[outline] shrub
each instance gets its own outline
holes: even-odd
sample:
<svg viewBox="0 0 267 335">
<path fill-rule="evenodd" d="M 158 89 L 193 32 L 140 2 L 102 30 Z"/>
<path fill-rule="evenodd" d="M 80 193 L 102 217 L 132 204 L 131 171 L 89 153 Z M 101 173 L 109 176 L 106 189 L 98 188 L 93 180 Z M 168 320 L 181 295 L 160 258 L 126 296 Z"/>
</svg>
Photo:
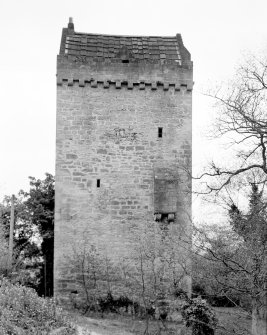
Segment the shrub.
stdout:
<svg viewBox="0 0 267 335">
<path fill-rule="evenodd" d="M 12 284 L 5 278 L 0 280 L 0 335 L 35 334 L 47 334 L 51 331 L 58 328 L 64 327 L 64 334 L 75 334 L 75 330 L 71 323 L 63 313 L 62 310 L 57 307 L 52 299 L 46 299 L 39 297 L 33 289 L 17 284 Z"/>
<path fill-rule="evenodd" d="M 188 299 L 183 303 L 182 308 L 182 315 L 184 320 L 187 327 L 192 327 L 192 335 L 214 335 L 214 330 L 216 326 L 218 321 L 214 313 L 208 305 L 206 301 L 200 298 L 194 298 L 192 299 Z"/>
</svg>

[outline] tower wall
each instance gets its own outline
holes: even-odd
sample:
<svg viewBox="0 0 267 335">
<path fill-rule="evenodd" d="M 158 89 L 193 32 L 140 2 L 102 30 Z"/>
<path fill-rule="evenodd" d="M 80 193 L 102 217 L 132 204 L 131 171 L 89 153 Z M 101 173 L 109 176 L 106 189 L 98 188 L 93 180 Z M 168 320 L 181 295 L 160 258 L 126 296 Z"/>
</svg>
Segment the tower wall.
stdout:
<svg viewBox="0 0 267 335">
<path fill-rule="evenodd" d="M 164 217 L 171 219 L 170 225 L 184 231 L 184 238 L 190 241 L 191 191 L 191 182 L 188 174 L 191 170 L 192 119 L 192 65 L 189 60 L 183 67 L 173 63 L 140 62 L 128 63 L 91 60 L 63 55 L 58 55 L 57 89 L 56 193 L 55 236 L 55 256 L 54 287 L 56 296 L 66 298 L 74 286 L 73 264 L 66 262 L 67 258 L 78 247 L 89 241 L 118 264 L 124 258 L 131 259 L 134 246 L 132 232 L 145 222 Z"/>
</svg>

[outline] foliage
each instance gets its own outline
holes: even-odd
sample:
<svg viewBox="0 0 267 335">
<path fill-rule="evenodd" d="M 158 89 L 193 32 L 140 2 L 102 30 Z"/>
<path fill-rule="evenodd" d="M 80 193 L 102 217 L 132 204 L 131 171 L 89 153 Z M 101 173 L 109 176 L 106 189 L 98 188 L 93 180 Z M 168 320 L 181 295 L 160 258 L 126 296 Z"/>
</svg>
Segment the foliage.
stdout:
<svg viewBox="0 0 267 335">
<path fill-rule="evenodd" d="M 129 278 L 133 277 L 133 290 L 139 294 L 139 298 L 144 306 L 149 305 L 151 301 L 156 306 L 161 317 L 170 311 L 162 303 L 169 300 L 169 306 L 177 291 L 181 290 L 187 292 L 190 290 L 190 284 L 187 279 L 191 272 L 190 254 L 191 248 L 191 238 L 187 239 L 186 234 L 182 227 L 176 224 L 171 224 L 162 226 L 148 221 L 135 231 L 133 238 L 135 246 L 135 251 L 133 254 L 135 262 L 135 271 L 132 273 L 125 271 Z"/>
<path fill-rule="evenodd" d="M 36 179 L 30 176 L 30 190 L 27 192 L 21 190 L 15 198 L 15 215 L 13 263 L 12 268 L 13 275 L 17 273 L 17 280 L 38 290 L 40 295 L 51 296 L 53 293 L 53 273 L 54 221 L 54 177 L 47 173 L 44 180 Z M 1 222 L 3 227 L 4 237 L 7 243 L 9 236 L 9 229 L 11 198 L 6 196 L 1 207 Z M 46 270 L 46 279 L 45 276 L 45 268 Z"/>
<path fill-rule="evenodd" d="M 198 239 L 196 247 L 196 253 L 193 258 L 193 278 L 194 288 L 193 293 L 197 287 L 196 292 L 209 301 L 213 306 L 223 302 L 229 305 L 242 305 L 250 310 L 251 300 L 244 292 L 244 280 L 240 279 L 244 277 L 238 265 L 244 257 L 242 241 L 238 235 L 229 227 L 208 226 L 197 229 L 197 233 Z M 201 293 L 201 287 L 203 291 Z"/>
<path fill-rule="evenodd" d="M 184 247 L 191 248 L 188 244 L 178 239 L 182 232 L 175 231 L 179 226 L 171 225 L 164 230 L 153 222 L 147 222 L 133 232 L 132 238 L 133 242 L 130 256 L 125 255 L 119 262 L 112 261 L 105 253 L 103 248 L 97 248 L 88 241 L 79 250 L 75 249 L 73 255 L 66 258 L 66 266 L 73 264 L 70 274 L 77 273 L 76 278 L 75 294 L 70 294 L 75 307 L 83 306 L 84 310 L 100 310 L 108 308 L 112 310 L 130 312 L 140 316 L 155 316 L 163 320 L 176 309 L 175 303 L 176 297 L 175 292 L 180 289 L 187 292 L 189 286 L 187 277 L 190 272 L 190 264 Z M 69 277 L 73 281 L 73 274 Z"/>
<path fill-rule="evenodd" d="M 192 298 L 194 299 L 189 299 L 183 303 L 182 308 L 182 315 L 185 321 L 187 327 L 192 327 L 192 335 L 214 335 L 214 330 L 218 322 L 215 314 L 212 310 L 208 305 L 206 301 L 200 298 Z"/>
<path fill-rule="evenodd" d="M 6 196 L 0 208 L 0 228 L 1 232 L 2 248 L 5 249 L 6 259 L 5 265 L 1 266 L 0 272 L 1 274 L 10 275 L 10 272 L 18 272 L 19 269 L 31 268 L 31 274 L 35 273 L 35 277 L 38 275 L 39 259 L 38 260 L 39 249 L 37 244 L 33 240 L 34 230 L 29 223 L 25 218 L 25 207 L 21 196 L 15 197 L 14 205 L 15 207 L 15 222 L 13 256 L 12 269 L 7 268 L 8 243 L 9 237 L 10 216 L 11 206 L 11 197 Z M 36 288 L 36 286 L 32 281 L 32 286 Z M 30 266 L 30 264 L 34 264 L 34 266 Z"/>
<path fill-rule="evenodd" d="M 8 257 L 8 244 L 5 237 L 4 232 L 4 227 L 1 221 L 0 222 L 0 275 L 5 273 L 8 265 L 7 263 Z"/>
<path fill-rule="evenodd" d="M 1 219 L 0 228 L 1 233 L 0 242 L 0 277 L 4 276 L 21 283 L 21 284 L 25 284 L 30 287 L 36 288 L 38 287 L 39 277 L 40 258 L 36 254 L 36 249 L 39 248 L 29 241 L 22 244 L 20 244 L 21 239 L 25 241 L 23 236 L 20 240 L 20 236 L 15 229 L 13 256 L 11 267 L 9 267 L 8 260 L 9 254 L 7 237 L 5 233 L 7 221 L 4 225 Z M 4 211 L 4 215 L 2 210 L 2 218 L 5 216 L 7 208 L 5 206 Z M 9 221 L 8 224 L 9 227 Z"/>
<path fill-rule="evenodd" d="M 52 299 L 46 299 L 39 297 L 33 289 L 22 286 L 18 284 L 12 284 L 6 279 L 2 279 L 0 282 L 0 332 L 2 335 L 23 334 L 27 335 L 34 334 L 46 334 L 50 331 L 62 327 L 66 328 L 64 334 L 75 334 L 74 328 L 63 313 L 62 310 L 57 307 Z"/>
<path fill-rule="evenodd" d="M 55 200 L 54 177 L 50 174 L 46 172 L 46 177 L 43 181 L 30 176 L 30 188 L 29 192 L 20 191 L 20 193 L 24 198 L 24 204 L 28 215 L 28 219 L 32 227 L 36 227 L 41 238 L 41 254 L 44 259 L 42 270 L 40 287 L 39 288 L 39 294 L 47 296 L 53 296 L 53 266 L 54 244 L 54 212 Z"/>
<path fill-rule="evenodd" d="M 244 308 L 253 315 L 252 321 L 262 325 L 253 330 L 253 334 L 264 334 L 266 329 L 265 318 L 266 320 L 266 297 L 267 255 L 266 251 L 267 247 L 267 202 L 264 196 L 263 190 L 256 185 L 252 183 L 248 201 L 249 205 L 247 210 L 241 210 L 233 203 L 229 211 L 229 223 L 228 227 L 220 227 L 219 231 L 215 226 L 209 227 L 211 229 L 198 229 L 197 248 L 198 255 L 196 257 L 195 268 L 193 268 L 198 277 L 197 282 L 205 286 L 206 292 L 221 296 L 225 296 L 235 304 Z M 209 271 L 205 271 L 208 267 Z"/>
<path fill-rule="evenodd" d="M 243 297 L 236 294 L 236 292 L 231 292 L 231 296 L 228 291 L 227 294 L 221 290 L 221 287 L 209 278 L 210 274 L 207 276 L 203 277 L 208 268 L 210 268 L 211 264 L 202 268 L 198 266 L 196 271 L 193 271 L 193 273 L 196 272 L 201 276 L 193 278 L 192 291 L 193 292 L 192 297 L 197 297 L 199 296 L 206 300 L 212 307 L 235 307 L 236 305 L 241 303 L 240 301 Z M 202 260 L 199 261 L 202 262 Z"/>
<path fill-rule="evenodd" d="M 250 297 L 252 308 L 252 335 L 266 334 L 267 330 L 266 281 L 267 262 L 266 257 L 266 232 L 267 220 L 266 211 L 267 203 L 264 197 L 264 187 L 267 181 L 267 60 L 265 56 L 261 58 L 252 56 L 239 69 L 232 83 L 208 95 L 215 99 L 218 110 L 215 128 L 214 137 L 224 139 L 224 145 L 229 144 L 227 149 L 231 148 L 233 155 L 232 159 L 225 159 L 220 162 L 213 162 L 199 178 L 200 182 L 198 186 L 199 193 L 211 196 L 213 201 L 218 203 L 218 199 L 222 200 L 230 210 L 228 214 L 232 230 L 229 235 L 231 244 L 225 239 L 219 239 L 210 235 L 206 242 L 207 255 L 218 270 L 211 273 L 215 274 L 215 279 L 225 291 L 231 290 Z M 241 211 L 234 199 L 235 195 L 246 194 L 252 185 L 252 190 L 249 196 L 249 211 Z"/>
</svg>

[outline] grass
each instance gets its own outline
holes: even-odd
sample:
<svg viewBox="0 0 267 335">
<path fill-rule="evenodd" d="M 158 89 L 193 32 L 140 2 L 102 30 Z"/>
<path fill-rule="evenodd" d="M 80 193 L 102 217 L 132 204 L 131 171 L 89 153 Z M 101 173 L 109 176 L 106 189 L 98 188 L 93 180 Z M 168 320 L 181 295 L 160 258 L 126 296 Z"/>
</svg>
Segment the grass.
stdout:
<svg viewBox="0 0 267 335">
<path fill-rule="evenodd" d="M 179 335 L 184 327 L 183 321 L 177 322 L 163 322 L 156 320 L 146 320 L 138 318 L 134 318 L 129 315 L 111 314 L 113 313 L 105 314 L 103 319 L 100 314 L 91 314 L 87 316 L 83 316 L 73 312 L 67 314 L 57 307 L 53 301 L 41 298 L 31 289 L 16 284 L 14 285 L 4 279 L 0 281 L 0 335 L 21 334 L 34 335 L 47 333 L 53 329 L 64 328 L 64 334 L 75 334 L 74 326 L 72 320 L 79 328 L 85 330 L 80 334 L 123 335 L 153 335 Z M 236 308 L 214 308 L 219 321 L 215 335 L 228 335 L 232 334 L 239 335 L 249 335 L 251 326 L 251 318 L 244 312 Z"/>
<path fill-rule="evenodd" d="M 95 334 L 108 335 L 112 334 L 119 335 L 145 335 L 143 334 L 152 335 L 179 335 L 184 326 L 182 323 L 166 322 L 165 326 L 160 322 L 156 320 L 149 320 L 147 332 L 145 334 L 146 326 L 146 321 L 142 319 L 134 319 L 129 316 L 124 316 L 116 314 L 106 314 L 102 319 L 100 315 L 92 314 L 88 316 L 82 316 L 72 312 L 71 317 L 75 319 L 75 323 L 85 329 L 95 332 Z M 214 309 L 219 320 L 219 322 L 215 335 L 247 335 L 251 334 L 250 330 L 251 326 L 251 318 L 244 312 L 236 308 L 214 308 Z"/>
<path fill-rule="evenodd" d="M 162 322 L 155 320 L 149 320 L 147 325 L 146 320 L 137 318 L 133 319 L 132 317 L 128 316 L 124 316 L 116 314 L 105 314 L 104 318 L 96 314 L 88 316 L 83 316 L 72 313 L 71 315 L 74 319 L 76 324 L 96 333 L 96 334 L 107 335 L 113 334 L 120 335 L 128 335 L 133 334 L 138 335 L 145 334 L 146 328 L 148 332 L 147 334 L 154 334 L 152 335 L 160 334 L 162 335 L 177 334 L 177 331 L 183 327 L 183 324 L 179 324 L 172 322 L 166 322 L 164 326 Z"/>
</svg>

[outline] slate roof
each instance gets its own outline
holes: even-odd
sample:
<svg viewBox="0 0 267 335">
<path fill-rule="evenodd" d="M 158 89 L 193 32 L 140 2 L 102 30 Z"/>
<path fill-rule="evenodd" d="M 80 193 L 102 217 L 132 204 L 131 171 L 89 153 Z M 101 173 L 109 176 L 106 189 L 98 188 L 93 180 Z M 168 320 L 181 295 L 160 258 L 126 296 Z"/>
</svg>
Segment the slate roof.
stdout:
<svg viewBox="0 0 267 335">
<path fill-rule="evenodd" d="M 73 24 L 71 20 L 67 28 L 64 28 L 63 30 L 60 54 L 75 56 L 83 56 L 91 58 L 118 59 L 124 60 L 125 62 L 133 60 L 147 60 L 151 59 L 155 61 L 159 61 L 166 60 L 176 62 L 181 65 L 182 60 L 181 49 L 185 49 L 183 45 L 181 37 L 179 34 L 173 37 L 147 36 L 126 36 L 106 35 L 82 33 L 75 32 Z"/>
</svg>

